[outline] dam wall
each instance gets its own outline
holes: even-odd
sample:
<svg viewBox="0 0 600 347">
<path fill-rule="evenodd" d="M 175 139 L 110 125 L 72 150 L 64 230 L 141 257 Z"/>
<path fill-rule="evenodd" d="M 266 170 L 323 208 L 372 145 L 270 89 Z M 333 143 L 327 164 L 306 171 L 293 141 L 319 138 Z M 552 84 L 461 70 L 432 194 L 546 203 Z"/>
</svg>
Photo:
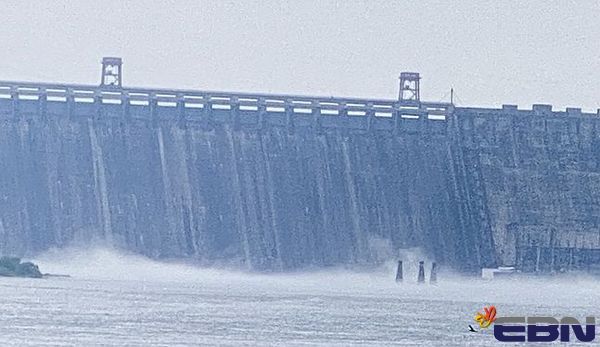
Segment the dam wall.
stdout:
<svg viewBox="0 0 600 347">
<path fill-rule="evenodd" d="M 551 105 L 533 105 L 532 110 L 520 110 L 515 106 L 506 105 L 501 109 L 459 108 L 454 114 L 459 123 L 458 130 L 461 152 L 466 155 L 464 164 L 481 179 L 481 192 L 493 233 L 496 255 L 499 263 L 515 265 L 524 271 L 558 271 L 576 268 L 586 269 L 600 262 L 600 146 L 600 114 L 583 113 L 579 108 L 568 108 L 564 111 L 553 111 Z"/>
<path fill-rule="evenodd" d="M 28 256 L 52 248 L 100 241 L 155 258 L 185 258 L 203 264 L 233 264 L 255 270 L 280 270 L 347 264 L 371 264 L 398 256 L 397 249 L 419 247 L 439 263 L 470 273 L 487 266 L 516 265 L 537 271 L 592 263 L 600 246 L 599 216 L 598 159 L 595 148 L 598 117 L 574 109 L 556 113 L 542 104 L 532 110 L 460 108 L 440 103 L 401 103 L 397 101 L 130 88 L 110 89 L 87 86 L 1 82 L 0 87 L 0 253 Z"/>
</svg>

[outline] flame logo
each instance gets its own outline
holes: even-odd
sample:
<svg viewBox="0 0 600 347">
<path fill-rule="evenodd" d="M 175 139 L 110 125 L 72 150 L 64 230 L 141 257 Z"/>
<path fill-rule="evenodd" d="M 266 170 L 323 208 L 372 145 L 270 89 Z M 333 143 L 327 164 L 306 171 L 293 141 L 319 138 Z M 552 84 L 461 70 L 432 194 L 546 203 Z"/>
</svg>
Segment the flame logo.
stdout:
<svg viewBox="0 0 600 347">
<path fill-rule="evenodd" d="M 489 327 L 496 319 L 496 309 L 494 305 L 488 307 L 484 307 L 484 314 L 480 313 L 482 312 L 477 312 L 476 316 L 475 317 L 475 321 L 479 324 L 480 328 L 484 329 Z"/>
</svg>

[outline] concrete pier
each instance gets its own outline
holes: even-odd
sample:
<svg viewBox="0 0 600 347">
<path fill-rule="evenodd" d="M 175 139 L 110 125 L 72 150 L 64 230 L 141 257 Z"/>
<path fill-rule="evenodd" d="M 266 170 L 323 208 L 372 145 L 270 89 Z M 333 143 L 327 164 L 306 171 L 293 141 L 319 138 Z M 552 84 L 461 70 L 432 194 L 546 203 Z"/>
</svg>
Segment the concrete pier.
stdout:
<svg viewBox="0 0 600 347">
<path fill-rule="evenodd" d="M 417 280 L 418 283 L 424 283 L 425 281 L 425 276 L 424 261 L 419 261 L 418 279 Z"/>
<path fill-rule="evenodd" d="M 436 262 L 433 262 L 431 268 L 430 279 L 430 283 L 434 284 L 437 283 L 437 266 Z"/>
<path fill-rule="evenodd" d="M 403 263 L 402 261 L 398 261 L 397 266 L 396 278 L 396 282 L 402 282 L 403 280 Z"/>
</svg>

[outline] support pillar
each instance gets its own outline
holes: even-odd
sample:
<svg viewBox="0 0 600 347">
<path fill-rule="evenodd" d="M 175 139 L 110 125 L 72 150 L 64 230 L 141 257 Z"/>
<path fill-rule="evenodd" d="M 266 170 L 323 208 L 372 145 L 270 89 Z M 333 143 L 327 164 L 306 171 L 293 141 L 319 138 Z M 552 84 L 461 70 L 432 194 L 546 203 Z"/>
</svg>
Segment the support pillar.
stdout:
<svg viewBox="0 0 600 347">
<path fill-rule="evenodd" d="M 402 282 L 403 280 L 403 263 L 400 259 L 398 262 L 397 269 L 396 278 L 396 282 Z"/>
<path fill-rule="evenodd" d="M 425 274 L 424 265 L 424 261 L 419 261 L 419 266 L 418 279 L 418 283 L 424 283 L 425 281 Z"/>
<path fill-rule="evenodd" d="M 430 277 L 430 283 L 435 284 L 433 283 L 437 283 L 437 265 L 434 261 L 432 264 L 432 265 Z"/>
</svg>

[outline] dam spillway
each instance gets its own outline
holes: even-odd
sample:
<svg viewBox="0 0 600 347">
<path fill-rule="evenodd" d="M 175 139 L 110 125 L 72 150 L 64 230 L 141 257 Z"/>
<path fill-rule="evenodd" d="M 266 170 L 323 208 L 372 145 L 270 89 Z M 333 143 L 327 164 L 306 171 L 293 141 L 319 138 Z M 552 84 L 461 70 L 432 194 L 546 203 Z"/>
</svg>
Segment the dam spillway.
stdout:
<svg viewBox="0 0 600 347">
<path fill-rule="evenodd" d="M 367 264 L 389 259 L 398 249 L 419 247 L 439 263 L 466 272 L 478 271 L 481 267 L 514 265 L 526 271 L 551 271 L 566 268 L 582 268 L 600 261 L 600 157 L 598 150 L 600 116 L 572 108 L 558 113 L 546 105 L 536 105 L 529 111 L 507 105 L 499 109 L 457 107 L 448 103 L 177 90 L 13 82 L 0 82 L 0 253 L 28 256 L 55 247 L 99 241 L 155 258 L 186 258 L 205 264 L 238 264 L 254 270 L 281 270 L 344 264 Z"/>
</svg>

